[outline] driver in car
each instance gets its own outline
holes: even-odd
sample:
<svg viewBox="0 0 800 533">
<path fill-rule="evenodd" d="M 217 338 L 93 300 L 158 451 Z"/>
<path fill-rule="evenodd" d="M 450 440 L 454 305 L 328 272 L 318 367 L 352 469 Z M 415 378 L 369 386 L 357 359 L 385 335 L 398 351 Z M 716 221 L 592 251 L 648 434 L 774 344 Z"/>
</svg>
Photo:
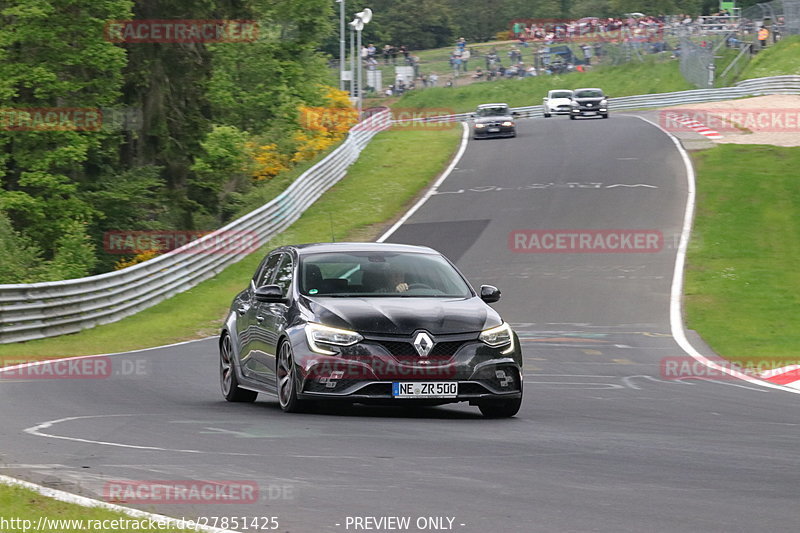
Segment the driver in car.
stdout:
<svg viewBox="0 0 800 533">
<path fill-rule="evenodd" d="M 389 271 L 388 279 L 389 281 L 389 290 L 386 292 L 396 292 L 400 293 L 405 292 L 409 290 L 409 285 L 405 282 L 405 278 L 404 273 L 393 269 Z"/>
</svg>

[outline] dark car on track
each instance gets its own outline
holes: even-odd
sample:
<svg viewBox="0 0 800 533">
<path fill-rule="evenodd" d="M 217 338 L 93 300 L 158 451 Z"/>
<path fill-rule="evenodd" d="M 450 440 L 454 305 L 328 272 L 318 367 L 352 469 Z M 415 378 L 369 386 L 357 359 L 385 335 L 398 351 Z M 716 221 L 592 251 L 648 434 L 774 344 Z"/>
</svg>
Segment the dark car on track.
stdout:
<svg viewBox="0 0 800 533">
<path fill-rule="evenodd" d="M 607 96 L 603 93 L 602 89 L 596 88 L 581 88 L 575 90 L 573 93 L 571 108 L 570 119 L 575 119 L 580 116 L 600 116 L 605 119 L 609 117 Z"/>
<path fill-rule="evenodd" d="M 388 403 L 394 405 L 435 405 L 467 401 L 489 417 L 509 417 L 517 413 L 522 401 L 522 351 L 516 334 L 488 304 L 500 299 L 499 289 L 485 284 L 477 293 L 449 260 L 428 247 L 375 243 L 323 243 L 280 247 L 266 255 L 246 288 L 235 297 L 220 336 L 220 379 L 223 396 L 229 401 L 252 402 L 261 393 L 276 395 L 284 412 L 300 411 L 313 402 Z"/>
<path fill-rule="evenodd" d="M 473 115 L 472 113 L 473 123 L 472 130 L 474 139 L 497 137 L 516 137 L 515 113 L 512 113 L 508 105 L 504 103 L 480 104 Z"/>
</svg>

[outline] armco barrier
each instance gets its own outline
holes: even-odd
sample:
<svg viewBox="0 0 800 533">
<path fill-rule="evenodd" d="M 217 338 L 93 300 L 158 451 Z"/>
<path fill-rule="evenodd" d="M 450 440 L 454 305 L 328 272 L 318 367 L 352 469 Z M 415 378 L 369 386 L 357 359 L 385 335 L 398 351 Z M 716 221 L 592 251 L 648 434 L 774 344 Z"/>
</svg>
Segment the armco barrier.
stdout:
<svg viewBox="0 0 800 533">
<path fill-rule="evenodd" d="M 208 242 L 235 246 L 235 239 L 244 233 L 257 235 L 261 244 L 288 227 L 318 198 L 345 175 L 346 171 L 374 135 L 390 126 L 391 118 L 388 109 L 384 109 L 353 127 L 342 144 L 321 161 L 306 171 L 281 194 L 267 204 L 218 230 L 171 252 L 122 270 L 84 278 L 53 282 L 0 285 L 0 344 L 50 337 L 73 332 L 101 324 L 113 322 L 147 308 L 190 288 L 243 258 L 245 254 L 225 253 L 207 253 Z"/>
<path fill-rule="evenodd" d="M 675 106 L 693 103 L 702 103 L 767 94 L 800 94 L 800 76 L 793 75 L 749 79 L 741 82 L 732 87 L 714 88 L 631 96 L 609 98 L 609 109 L 615 111 Z M 533 106 L 511 108 L 515 112 L 526 117 L 543 117 L 541 104 Z M 470 117 L 470 112 L 452 115 L 419 119 L 433 122 L 440 121 L 467 121 Z"/>
<path fill-rule="evenodd" d="M 286 191 L 267 204 L 211 234 L 177 250 L 123 270 L 80 279 L 32 284 L 0 285 L 0 344 L 54 336 L 78 331 L 95 325 L 113 322 L 151 306 L 173 295 L 188 289 L 242 258 L 237 255 L 192 253 L 193 246 L 201 250 L 204 242 L 226 232 L 230 236 L 238 232 L 254 232 L 264 241 L 289 226 L 324 192 L 343 177 L 348 167 L 376 132 L 390 127 L 389 111 L 383 111 L 365 120 L 352 130 L 342 145 L 295 181 Z M 766 94 L 800 94 L 800 76 L 777 76 L 742 81 L 732 87 L 610 98 L 608 107 L 613 111 L 684 105 Z M 469 112 L 455 115 L 419 119 L 433 122 L 452 122 L 469 120 Z M 541 105 L 513 108 L 524 117 L 542 117 Z M 218 240 L 224 246 L 226 236 Z"/>
</svg>

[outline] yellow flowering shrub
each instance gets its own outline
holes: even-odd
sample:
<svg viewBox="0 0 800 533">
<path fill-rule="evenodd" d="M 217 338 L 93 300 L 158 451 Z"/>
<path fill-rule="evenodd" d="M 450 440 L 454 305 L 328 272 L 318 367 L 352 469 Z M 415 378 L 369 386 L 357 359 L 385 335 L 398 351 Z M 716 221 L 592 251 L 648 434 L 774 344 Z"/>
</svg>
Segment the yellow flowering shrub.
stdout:
<svg viewBox="0 0 800 533">
<path fill-rule="evenodd" d="M 279 151 L 277 145 L 273 143 L 258 146 L 253 143 L 248 143 L 247 148 L 251 152 L 254 162 L 252 174 L 253 179 L 257 181 L 261 181 L 269 179 L 290 168 L 289 163 L 289 158 L 284 154 Z"/>
<path fill-rule="evenodd" d="M 161 254 L 160 251 L 152 249 L 150 250 L 145 250 L 138 253 L 129 259 L 123 258 L 116 262 L 115 261 L 114 270 L 121 270 L 142 262 L 152 259 Z"/>
</svg>

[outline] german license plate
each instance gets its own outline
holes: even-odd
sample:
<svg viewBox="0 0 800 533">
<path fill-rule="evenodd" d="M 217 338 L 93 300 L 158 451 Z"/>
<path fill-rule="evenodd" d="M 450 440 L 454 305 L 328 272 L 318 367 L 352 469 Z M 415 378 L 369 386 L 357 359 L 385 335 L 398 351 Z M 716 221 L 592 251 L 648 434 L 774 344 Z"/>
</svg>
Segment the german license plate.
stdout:
<svg viewBox="0 0 800 533">
<path fill-rule="evenodd" d="M 458 391 L 458 382 L 440 382 L 394 382 L 392 389 L 392 396 L 396 398 L 452 398 L 457 397 Z"/>
<path fill-rule="evenodd" d="M 494 132 L 499 132 L 500 130 L 500 128 L 488 128 L 488 130 L 487 131 L 491 133 Z"/>
<path fill-rule="evenodd" d="M 583 114 L 586 115 L 596 115 L 596 111 L 584 111 Z"/>
</svg>

